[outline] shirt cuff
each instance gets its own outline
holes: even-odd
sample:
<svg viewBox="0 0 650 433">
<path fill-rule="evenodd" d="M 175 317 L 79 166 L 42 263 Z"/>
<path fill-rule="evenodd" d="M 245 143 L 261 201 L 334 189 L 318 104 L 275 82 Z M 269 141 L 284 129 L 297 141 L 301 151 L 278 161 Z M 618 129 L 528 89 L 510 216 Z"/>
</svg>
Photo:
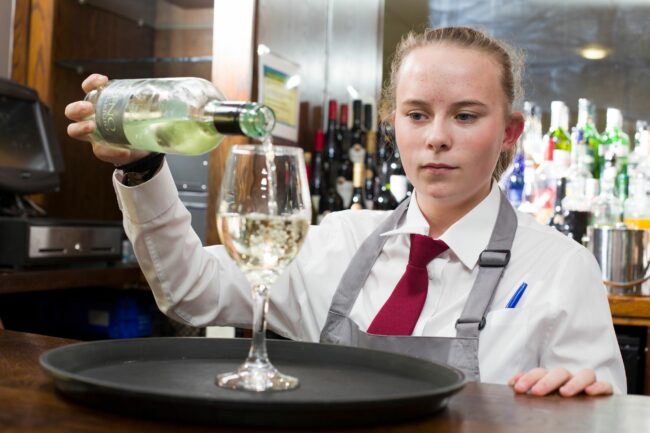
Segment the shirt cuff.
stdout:
<svg viewBox="0 0 650 433">
<path fill-rule="evenodd" d="M 160 216 L 172 206 L 178 199 L 178 193 L 172 176 L 166 161 L 164 161 L 162 166 L 158 172 L 149 180 L 139 185 L 131 187 L 122 184 L 122 173 L 116 170 L 113 175 L 113 183 L 116 193 L 119 207 L 125 217 L 136 224 L 144 224 Z"/>
</svg>

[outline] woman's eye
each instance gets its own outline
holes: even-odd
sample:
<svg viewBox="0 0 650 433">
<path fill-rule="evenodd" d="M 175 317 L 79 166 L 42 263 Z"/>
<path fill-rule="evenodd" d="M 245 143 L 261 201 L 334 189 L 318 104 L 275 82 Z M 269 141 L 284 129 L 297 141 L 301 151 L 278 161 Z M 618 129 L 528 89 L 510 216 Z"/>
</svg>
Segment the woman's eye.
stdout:
<svg viewBox="0 0 650 433">
<path fill-rule="evenodd" d="M 413 112 L 408 114 L 408 117 L 413 120 L 417 121 L 425 119 L 424 118 L 424 114 L 417 112 Z"/>
<path fill-rule="evenodd" d="M 459 120 L 463 122 L 467 122 L 475 120 L 477 117 L 476 115 L 468 113 L 460 113 L 455 117 Z"/>
</svg>

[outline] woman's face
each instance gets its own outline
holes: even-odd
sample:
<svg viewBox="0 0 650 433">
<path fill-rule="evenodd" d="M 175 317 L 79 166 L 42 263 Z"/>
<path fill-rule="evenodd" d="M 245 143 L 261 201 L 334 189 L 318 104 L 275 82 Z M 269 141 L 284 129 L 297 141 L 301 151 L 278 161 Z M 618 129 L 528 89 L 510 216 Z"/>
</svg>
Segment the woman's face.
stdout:
<svg viewBox="0 0 650 433">
<path fill-rule="evenodd" d="M 454 206 L 477 205 L 489 192 L 492 174 L 501 152 L 514 146 L 524 124 L 520 113 L 511 116 L 506 113 L 506 98 L 500 82 L 501 67 L 490 55 L 477 50 L 457 47 L 445 44 L 436 44 L 415 49 L 405 57 L 400 70 L 396 90 L 396 107 L 394 120 L 396 140 L 406 174 L 422 199 L 433 199 L 437 203 Z"/>
</svg>

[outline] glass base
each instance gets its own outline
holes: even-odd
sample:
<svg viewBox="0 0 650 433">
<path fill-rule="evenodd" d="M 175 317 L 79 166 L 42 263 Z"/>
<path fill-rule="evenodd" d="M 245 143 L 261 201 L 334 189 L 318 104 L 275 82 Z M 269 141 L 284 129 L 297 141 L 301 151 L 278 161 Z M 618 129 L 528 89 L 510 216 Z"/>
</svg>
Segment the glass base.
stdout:
<svg viewBox="0 0 650 433">
<path fill-rule="evenodd" d="M 250 365 L 245 363 L 235 372 L 225 373 L 217 376 L 215 381 L 218 386 L 225 388 L 258 392 L 290 390 L 298 387 L 299 383 L 297 378 L 280 373 L 276 368 L 269 364 L 263 367 Z"/>
</svg>

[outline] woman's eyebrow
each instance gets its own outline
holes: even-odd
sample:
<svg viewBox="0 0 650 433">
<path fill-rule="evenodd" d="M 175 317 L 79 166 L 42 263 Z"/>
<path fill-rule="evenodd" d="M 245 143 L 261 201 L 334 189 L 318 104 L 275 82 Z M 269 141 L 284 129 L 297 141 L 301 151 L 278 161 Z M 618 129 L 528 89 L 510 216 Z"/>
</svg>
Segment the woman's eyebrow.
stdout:
<svg viewBox="0 0 650 433">
<path fill-rule="evenodd" d="M 468 107 L 472 107 L 487 108 L 487 104 L 484 103 L 478 100 L 475 100 L 472 99 L 468 100 L 463 100 L 452 103 L 452 108 L 457 109 Z"/>
<path fill-rule="evenodd" d="M 407 99 L 403 101 L 402 101 L 401 105 L 404 106 L 415 107 L 419 107 L 424 108 L 429 106 L 429 103 L 424 100 L 420 99 L 412 98 L 411 99 Z"/>
</svg>

